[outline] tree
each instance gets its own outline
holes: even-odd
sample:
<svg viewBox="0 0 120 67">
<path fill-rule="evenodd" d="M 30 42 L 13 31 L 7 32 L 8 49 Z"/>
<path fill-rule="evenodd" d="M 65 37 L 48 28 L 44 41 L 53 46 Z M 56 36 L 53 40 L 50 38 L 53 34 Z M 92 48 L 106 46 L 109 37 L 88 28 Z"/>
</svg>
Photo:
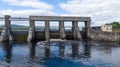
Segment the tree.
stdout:
<svg viewBox="0 0 120 67">
<path fill-rule="evenodd" d="M 104 25 L 112 25 L 113 29 L 120 29 L 120 23 L 118 22 L 111 22 L 113 23 L 108 23 Z"/>
</svg>

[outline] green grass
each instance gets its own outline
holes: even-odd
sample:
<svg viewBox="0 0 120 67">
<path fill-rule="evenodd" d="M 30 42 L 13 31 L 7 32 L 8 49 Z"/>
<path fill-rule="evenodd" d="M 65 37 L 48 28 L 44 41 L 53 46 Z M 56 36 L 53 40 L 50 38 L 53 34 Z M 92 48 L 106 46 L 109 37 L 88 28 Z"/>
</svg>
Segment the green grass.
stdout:
<svg viewBox="0 0 120 67">
<path fill-rule="evenodd" d="M 28 28 L 12 28 L 12 30 L 28 30 Z"/>
<path fill-rule="evenodd" d="M 120 29 L 113 29 L 112 33 L 113 32 L 120 32 Z"/>
</svg>

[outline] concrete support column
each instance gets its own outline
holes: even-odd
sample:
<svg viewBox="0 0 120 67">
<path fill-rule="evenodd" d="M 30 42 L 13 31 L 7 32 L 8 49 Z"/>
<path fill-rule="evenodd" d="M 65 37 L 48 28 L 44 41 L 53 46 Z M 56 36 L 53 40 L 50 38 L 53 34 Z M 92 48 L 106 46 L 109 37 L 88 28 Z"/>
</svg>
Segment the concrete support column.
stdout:
<svg viewBox="0 0 120 67">
<path fill-rule="evenodd" d="M 31 28 L 35 28 L 35 20 L 29 20 L 29 24 Z"/>
<path fill-rule="evenodd" d="M 81 40 L 82 39 L 81 36 L 80 31 L 79 33 L 78 21 L 72 21 L 72 25 L 73 29 L 72 28 L 74 39 L 77 40 Z"/>
<path fill-rule="evenodd" d="M 1 33 L 0 40 L 1 41 L 9 41 L 9 39 L 11 32 L 10 17 L 9 15 L 5 15 L 5 26 Z"/>
<path fill-rule="evenodd" d="M 10 20 L 10 16 L 9 15 L 5 15 L 5 28 L 10 29 L 11 27 L 10 22 L 9 18 Z"/>
<path fill-rule="evenodd" d="M 50 30 L 49 22 L 47 19 L 45 22 L 45 38 L 48 42 L 50 39 L 50 31 L 49 28 Z"/>
<path fill-rule="evenodd" d="M 85 21 L 85 29 L 87 38 L 91 37 L 90 36 L 90 21 Z"/>
<path fill-rule="evenodd" d="M 29 42 L 34 41 L 35 31 L 35 21 L 33 20 L 29 20 L 29 23 L 30 27 L 29 28 L 27 41 Z"/>
<path fill-rule="evenodd" d="M 59 21 L 59 33 L 60 31 L 59 35 L 60 33 L 60 38 L 63 39 L 65 39 L 66 38 L 64 25 L 64 21 Z"/>
</svg>

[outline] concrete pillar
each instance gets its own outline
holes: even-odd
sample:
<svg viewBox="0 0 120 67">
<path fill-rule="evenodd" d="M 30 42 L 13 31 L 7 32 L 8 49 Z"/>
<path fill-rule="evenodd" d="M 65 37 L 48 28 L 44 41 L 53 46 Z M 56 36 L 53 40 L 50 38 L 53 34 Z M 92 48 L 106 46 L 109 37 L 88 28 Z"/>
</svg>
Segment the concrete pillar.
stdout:
<svg viewBox="0 0 120 67">
<path fill-rule="evenodd" d="M 29 23 L 30 27 L 29 28 L 27 41 L 29 42 L 34 41 L 35 31 L 35 21 L 33 20 L 29 20 Z"/>
<path fill-rule="evenodd" d="M 90 36 L 90 21 L 85 21 L 85 29 L 87 38 L 91 37 Z"/>
<path fill-rule="evenodd" d="M 72 25 L 73 29 L 72 28 L 74 39 L 77 40 L 81 40 L 82 39 L 81 36 L 80 31 L 79 33 L 78 21 L 72 21 Z"/>
<path fill-rule="evenodd" d="M 46 41 L 49 41 L 50 39 L 50 30 L 49 21 L 47 19 L 45 22 L 45 37 Z"/>
<path fill-rule="evenodd" d="M 5 27 L 7 31 L 7 36 L 9 37 L 9 36 L 11 33 L 11 23 L 10 18 L 12 18 L 8 15 L 5 15 Z M 9 39 L 9 38 L 8 38 L 8 39 Z"/>
<path fill-rule="evenodd" d="M 9 15 L 5 15 L 5 27 L 8 29 L 10 29 L 11 25 L 10 24 L 10 19 L 9 21 L 10 17 Z"/>
<path fill-rule="evenodd" d="M 59 21 L 59 31 L 60 33 L 59 34 L 61 39 L 65 39 L 66 38 L 64 25 L 64 21 Z"/>
<path fill-rule="evenodd" d="M 5 15 L 5 26 L 1 33 L 0 40 L 1 41 L 9 41 L 9 37 L 11 33 L 11 29 L 10 20 L 9 21 L 10 17 L 9 15 Z"/>
<path fill-rule="evenodd" d="M 30 27 L 35 28 L 35 20 L 29 20 L 29 23 Z"/>
</svg>

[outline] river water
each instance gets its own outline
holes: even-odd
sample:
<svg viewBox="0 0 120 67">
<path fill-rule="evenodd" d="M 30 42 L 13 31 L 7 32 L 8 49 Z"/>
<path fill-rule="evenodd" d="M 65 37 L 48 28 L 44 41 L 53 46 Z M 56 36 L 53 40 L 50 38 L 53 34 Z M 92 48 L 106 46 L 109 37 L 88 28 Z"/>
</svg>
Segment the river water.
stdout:
<svg viewBox="0 0 120 67">
<path fill-rule="evenodd" d="M 55 41 L 47 42 L 43 41 L 35 43 L 17 42 L 12 42 L 14 41 L 8 42 L 1 42 L 0 45 L 0 67 L 120 67 L 120 48 L 119 44 L 113 43 L 98 42 L 90 41 L 75 41 L 70 40 L 63 42 Z"/>
</svg>

